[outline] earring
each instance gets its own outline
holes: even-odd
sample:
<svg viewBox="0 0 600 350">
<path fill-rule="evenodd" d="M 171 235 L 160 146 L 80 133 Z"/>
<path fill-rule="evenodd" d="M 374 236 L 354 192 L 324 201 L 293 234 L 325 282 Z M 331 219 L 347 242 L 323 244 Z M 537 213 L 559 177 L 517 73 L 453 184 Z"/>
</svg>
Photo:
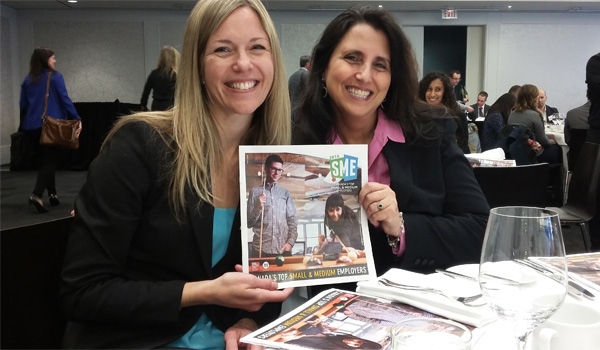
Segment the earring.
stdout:
<svg viewBox="0 0 600 350">
<path fill-rule="evenodd" d="M 324 90 L 324 95 L 321 97 L 326 98 L 328 95 L 328 91 L 326 86 L 324 84 L 322 87 Z"/>
<path fill-rule="evenodd" d="M 387 102 L 386 101 L 386 98 L 384 98 L 384 99 L 380 105 L 381 109 L 384 110 L 385 109 L 383 103 Z"/>
</svg>

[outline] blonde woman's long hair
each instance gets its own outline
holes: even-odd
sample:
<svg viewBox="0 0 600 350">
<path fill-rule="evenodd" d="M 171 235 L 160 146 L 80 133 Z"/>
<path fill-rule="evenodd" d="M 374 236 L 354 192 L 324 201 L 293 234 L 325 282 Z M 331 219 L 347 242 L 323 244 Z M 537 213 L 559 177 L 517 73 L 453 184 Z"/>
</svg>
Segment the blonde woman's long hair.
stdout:
<svg viewBox="0 0 600 350">
<path fill-rule="evenodd" d="M 160 51 L 158 60 L 157 67 L 162 75 L 168 77 L 176 76 L 177 74 L 180 58 L 180 53 L 174 47 L 170 46 L 164 46 Z"/>
<path fill-rule="evenodd" d="M 117 125 L 108 136 L 107 141 L 121 125 L 133 121 L 143 121 L 154 127 L 175 156 L 168 172 L 169 194 L 169 202 L 177 218 L 181 219 L 185 213 L 186 203 L 186 190 L 191 189 L 202 201 L 195 204 L 198 209 L 203 201 L 214 205 L 213 196 L 211 192 L 210 168 L 223 170 L 223 151 L 217 125 L 211 112 L 210 98 L 203 84 L 204 72 L 203 59 L 209 37 L 215 32 L 223 21 L 236 9 L 242 6 L 248 6 L 256 12 L 270 40 L 274 69 L 274 79 L 271 89 L 262 105 L 258 107 L 242 144 L 253 145 L 268 145 L 289 144 L 291 135 L 290 103 L 284 65 L 279 41 L 272 21 L 260 0 L 200 0 L 193 9 L 187 21 L 184 38 L 175 95 L 175 106 L 170 111 L 140 113 L 124 118 Z"/>
</svg>

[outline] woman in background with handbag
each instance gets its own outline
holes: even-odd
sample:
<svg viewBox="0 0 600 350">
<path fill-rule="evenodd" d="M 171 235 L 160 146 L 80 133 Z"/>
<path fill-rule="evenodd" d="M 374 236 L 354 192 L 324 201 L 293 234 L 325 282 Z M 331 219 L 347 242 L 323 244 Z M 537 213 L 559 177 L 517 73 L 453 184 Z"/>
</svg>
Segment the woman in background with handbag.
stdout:
<svg viewBox="0 0 600 350">
<path fill-rule="evenodd" d="M 57 119 L 74 119 L 81 120 L 67 92 L 63 77 L 60 73 L 54 70 L 56 59 L 53 51 L 47 48 L 37 48 L 33 51 L 30 61 L 30 69 L 21 86 L 20 103 L 21 115 L 23 115 L 22 128 L 24 132 L 30 134 L 31 139 L 39 139 L 42 132 L 42 118 L 47 115 Z M 43 204 L 42 198 L 44 190 L 48 191 L 50 205 L 55 206 L 60 204 L 57 194 L 55 182 L 55 171 L 60 159 L 61 150 L 57 147 L 42 145 L 42 158 L 41 165 L 33 191 L 29 198 L 29 204 L 34 205 L 38 212 L 43 213 L 48 211 Z M 81 131 L 81 123 L 79 123 L 76 132 L 77 137 Z"/>
</svg>

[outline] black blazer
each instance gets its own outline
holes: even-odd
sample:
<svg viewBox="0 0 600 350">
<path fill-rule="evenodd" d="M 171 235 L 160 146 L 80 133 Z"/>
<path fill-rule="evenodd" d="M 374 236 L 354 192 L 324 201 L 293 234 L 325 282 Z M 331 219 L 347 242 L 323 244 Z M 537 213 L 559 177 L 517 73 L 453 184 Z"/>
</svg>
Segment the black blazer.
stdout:
<svg viewBox="0 0 600 350">
<path fill-rule="evenodd" d="M 479 263 L 484 234 L 490 208 L 474 176 L 471 166 L 460 149 L 450 137 L 443 137 L 425 144 L 396 143 L 389 140 L 383 151 L 389 166 L 391 182 L 390 187 L 395 191 L 399 210 L 403 212 L 405 223 L 405 235 L 406 249 L 402 257 L 396 257 L 392 252 L 384 233 L 370 225 L 370 235 L 377 273 L 379 276 L 392 267 L 423 273 L 433 272 L 437 268 L 443 268 L 466 263 Z M 447 125 L 447 135 L 451 135 L 452 125 Z"/>
<path fill-rule="evenodd" d="M 188 209 L 183 223 L 177 221 L 169 207 L 164 172 L 172 157 L 165 144 L 147 124 L 138 122 L 126 125 L 117 132 L 90 168 L 87 181 L 75 201 L 76 215 L 69 239 L 63 268 L 59 301 L 69 320 L 63 346 L 70 348 L 153 348 L 163 346 L 187 332 L 203 312 L 223 331 L 242 318 L 251 317 L 260 325 L 278 317 L 281 303 L 265 305 L 261 311 L 254 313 L 212 305 L 204 305 L 179 309 L 183 287 L 186 282 L 213 279 L 229 271 L 234 271 L 234 265 L 242 261 L 239 207 L 237 211 L 225 257 L 211 268 L 213 220 L 214 207 L 204 203 L 197 212 L 194 206 L 200 199 L 188 192 Z"/>
<path fill-rule="evenodd" d="M 546 105 L 546 122 L 550 122 L 549 121 L 548 117 L 554 114 L 558 114 L 559 113 L 558 109 L 550 106 Z"/>
<path fill-rule="evenodd" d="M 470 106 L 474 109 L 473 112 L 467 113 L 468 117 L 471 121 L 475 121 L 478 117 L 478 110 L 479 106 L 477 104 L 473 104 Z M 488 113 L 490 107 L 488 104 L 484 104 L 484 117 L 486 117 Z"/>
</svg>

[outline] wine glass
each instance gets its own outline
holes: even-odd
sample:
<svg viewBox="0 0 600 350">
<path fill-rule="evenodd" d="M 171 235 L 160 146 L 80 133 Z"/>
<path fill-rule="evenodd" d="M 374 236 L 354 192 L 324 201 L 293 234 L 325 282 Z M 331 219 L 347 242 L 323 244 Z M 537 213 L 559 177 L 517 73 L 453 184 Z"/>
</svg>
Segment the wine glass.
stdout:
<svg viewBox="0 0 600 350">
<path fill-rule="evenodd" d="M 499 207 L 491 210 L 487 225 L 483 246 L 479 275 L 479 281 L 483 295 L 488 304 L 501 318 L 511 323 L 511 327 L 518 343 L 518 349 L 525 349 L 528 336 L 534 329 L 557 311 L 564 301 L 567 290 L 567 265 L 564 246 L 558 214 L 553 211 L 541 208 L 516 207 Z"/>
</svg>

